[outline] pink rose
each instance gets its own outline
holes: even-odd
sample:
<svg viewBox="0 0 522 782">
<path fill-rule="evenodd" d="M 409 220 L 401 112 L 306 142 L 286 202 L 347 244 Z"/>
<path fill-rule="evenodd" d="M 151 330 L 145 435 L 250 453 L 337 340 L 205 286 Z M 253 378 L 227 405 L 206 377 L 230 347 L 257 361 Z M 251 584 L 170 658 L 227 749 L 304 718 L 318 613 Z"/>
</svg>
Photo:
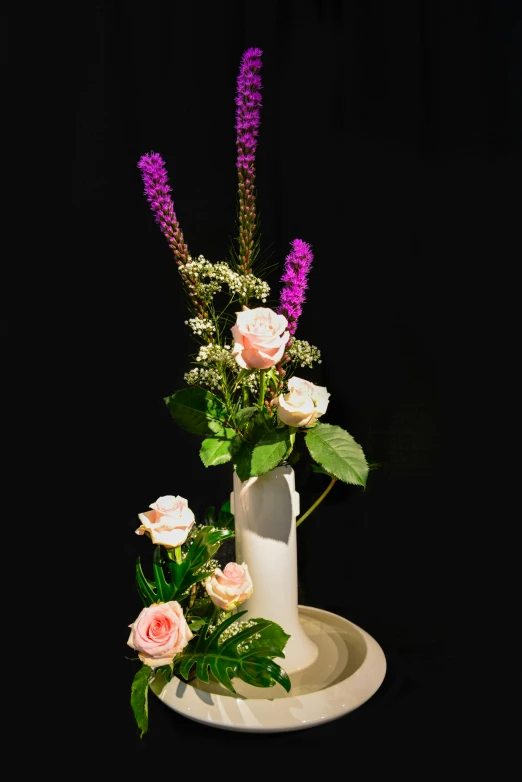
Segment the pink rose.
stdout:
<svg viewBox="0 0 522 782">
<path fill-rule="evenodd" d="M 182 608 L 176 600 L 165 603 L 156 603 L 143 609 L 133 624 L 129 625 L 131 631 L 127 644 L 138 651 L 138 655 L 142 663 L 153 668 L 172 663 L 174 656 L 186 646 L 193 636 L 184 616 Z"/>
<path fill-rule="evenodd" d="M 287 319 L 282 314 L 277 314 L 269 308 L 260 307 L 252 309 L 243 306 L 243 311 L 237 313 L 236 323 L 231 329 L 234 341 L 232 353 L 239 365 L 245 369 L 265 369 L 276 365 L 282 357 L 287 343 L 290 337 L 290 332 L 286 330 L 288 325 Z"/>
<path fill-rule="evenodd" d="M 176 548 L 184 543 L 192 526 L 195 522 L 194 514 L 188 506 L 187 500 L 179 496 L 166 495 L 161 497 L 149 506 L 152 510 L 142 513 L 138 515 L 142 524 L 135 532 L 139 535 L 149 533 L 153 543 L 157 545 L 162 545 L 166 548 Z"/>
<path fill-rule="evenodd" d="M 214 605 L 228 612 L 242 603 L 252 595 L 253 591 L 253 584 L 246 563 L 241 565 L 233 562 L 227 564 L 223 571 L 219 568 L 216 568 L 213 575 L 206 578 L 205 583 L 205 587 Z"/>
<path fill-rule="evenodd" d="M 325 413 L 328 406 L 330 394 L 325 387 L 318 386 L 308 381 L 294 376 L 288 382 L 288 392 L 280 395 L 272 404 L 278 408 L 278 415 L 281 422 L 293 427 L 310 427 L 314 425 L 319 417 Z"/>
</svg>

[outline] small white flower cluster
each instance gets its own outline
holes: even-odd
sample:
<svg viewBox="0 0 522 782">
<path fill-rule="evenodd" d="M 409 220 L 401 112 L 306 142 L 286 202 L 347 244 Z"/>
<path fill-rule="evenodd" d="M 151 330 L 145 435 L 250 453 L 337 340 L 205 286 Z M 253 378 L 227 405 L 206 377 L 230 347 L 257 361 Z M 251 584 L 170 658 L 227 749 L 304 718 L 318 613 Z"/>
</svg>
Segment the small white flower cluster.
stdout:
<svg viewBox="0 0 522 782">
<path fill-rule="evenodd" d="M 255 619 L 242 622 L 234 622 L 226 628 L 220 636 L 218 643 L 219 645 L 229 638 L 248 628 L 255 627 L 258 623 Z M 245 644 L 240 644 L 239 651 L 245 651 L 249 642 Z M 260 639 L 260 634 L 256 633 L 252 638 Z M 217 626 L 223 622 L 225 617 L 219 622 Z M 216 627 L 211 627 L 212 632 Z"/>
<path fill-rule="evenodd" d="M 200 318 L 192 318 L 184 322 L 186 326 L 187 324 L 197 336 L 201 336 L 208 331 L 210 333 L 216 330 L 214 325 L 212 321 L 208 319 Z"/>
<path fill-rule="evenodd" d="M 196 279 L 198 283 L 188 285 L 192 290 L 197 288 L 199 295 L 205 300 L 209 302 L 213 295 L 220 292 L 223 284 L 227 284 L 231 293 L 246 298 L 254 297 L 260 299 L 265 303 L 270 291 L 268 283 L 252 275 L 242 275 L 234 272 L 226 262 L 218 262 L 213 264 L 201 255 L 194 261 L 190 256 L 185 268 L 189 273 L 191 277 Z"/>
<path fill-rule="evenodd" d="M 222 347 L 214 343 L 201 346 L 198 354 L 196 358 L 196 362 L 206 366 L 210 364 L 221 364 L 233 371 L 239 371 L 239 367 L 235 359 L 232 355 L 230 346 L 226 345 Z"/>
<path fill-rule="evenodd" d="M 312 367 L 315 362 L 321 364 L 321 353 L 319 349 L 305 340 L 298 340 L 294 339 L 287 352 L 293 362 L 300 365 L 302 367 Z"/>
<path fill-rule="evenodd" d="M 208 560 L 195 572 L 200 573 L 209 571 L 213 571 L 217 568 L 221 567 L 221 566 L 218 560 L 213 558 Z M 198 583 L 202 586 L 202 581 Z M 205 594 L 207 594 L 206 591 L 205 589 Z"/>
<path fill-rule="evenodd" d="M 259 371 L 257 370 L 245 376 L 237 382 L 239 386 L 248 388 L 253 394 L 257 393 L 259 389 Z"/>
<path fill-rule="evenodd" d="M 231 292 L 243 298 L 255 298 L 259 299 L 266 304 L 266 300 L 270 293 L 270 288 L 269 284 L 252 274 L 246 275 L 240 275 L 233 271 L 225 263 L 215 264 L 227 269 L 226 273 L 227 277 L 226 281 Z"/>
<path fill-rule="evenodd" d="M 221 377 L 219 371 L 213 368 L 203 368 L 197 367 L 184 374 L 184 379 L 188 385 L 206 386 L 211 390 L 221 390 Z"/>
</svg>

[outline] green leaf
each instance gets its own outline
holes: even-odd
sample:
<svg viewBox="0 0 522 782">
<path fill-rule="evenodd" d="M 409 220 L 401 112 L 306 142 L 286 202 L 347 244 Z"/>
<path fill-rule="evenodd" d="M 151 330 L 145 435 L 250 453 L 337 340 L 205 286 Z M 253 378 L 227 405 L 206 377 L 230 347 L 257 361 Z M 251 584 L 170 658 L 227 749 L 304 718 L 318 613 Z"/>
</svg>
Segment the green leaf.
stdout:
<svg viewBox="0 0 522 782">
<path fill-rule="evenodd" d="M 172 599 L 171 592 L 171 585 L 165 576 L 164 567 L 165 564 L 169 565 L 171 561 L 166 555 L 166 550 L 161 546 L 159 545 L 155 547 L 153 557 L 153 566 L 154 578 L 157 592 L 156 601 L 167 602 Z"/>
<path fill-rule="evenodd" d="M 228 499 L 221 507 L 218 519 L 216 526 L 220 528 L 230 529 L 234 529 L 234 516 L 231 512 L 230 507 L 230 502 Z"/>
<path fill-rule="evenodd" d="M 208 682 L 211 675 L 232 693 L 236 694 L 232 681 L 233 678 L 240 678 L 247 683 L 259 687 L 271 687 L 279 682 L 288 693 L 292 685 L 286 671 L 273 661 L 273 657 L 284 658 L 283 650 L 290 636 L 278 625 L 270 621 L 259 618 L 251 620 L 253 624 L 219 643 L 220 638 L 226 628 L 247 612 L 242 610 L 218 625 L 210 635 L 208 629 L 192 639 L 189 643 L 175 658 L 175 669 L 183 678 L 187 679 L 191 670 L 196 665 L 196 675 L 202 682 Z"/>
<path fill-rule="evenodd" d="M 136 564 L 136 584 L 138 593 L 145 607 L 149 606 L 156 601 L 155 586 L 155 582 L 149 580 L 144 576 L 141 565 L 140 558 L 138 558 Z"/>
<path fill-rule="evenodd" d="M 258 408 L 254 406 L 240 409 L 236 415 L 236 421 L 239 429 L 240 428 L 258 412 Z"/>
<path fill-rule="evenodd" d="M 263 413 L 258 412 L 258 415 L 251 420 L 250 426 L 249 439 L 254 446 L 270 432 L 275 431 L 275 427 L 273 425 L 273 420 L 268 422 Z"/>
<path fill-rule="evenodd" d="M 190 630 L 194 633 L 200 630 L 205 624 L 205 620 L 202 618 L 198 618 L 193 620 L 189 623 L 189 626 Z"/>
<path fill-rule="evenodd" d="M 225 428 L 219 435 L 203 440 L 199 453 L 202 461 L 205 467 L 214 466 L 231 461 L 232 456 L 231 452 L 232 442 L 236 437 L 235 431 L 229 428 Z"/>
<path fill-rule="evenodd" d="M 214 616 L 215 610 L 215 606 L 207 595 L 206 596 L 203 598 L 196 599 L 194 603 L 185 615 L 192 628 L 192 622 L 198 622 L 204 619 L 208 625 Z"/>
<path fill-rule="evenodd" d="M 201 435 L 208 435 L 221 434 L 224 428 L 223 423 L 227 414 L 226 408 L 220 399 L 210 392 L 199 388 L 183 389 L 164 399 L 171 415 L 178 425 L 191 433 Z"/>
<path fill-rule="evenodd" d="M 293 467 L 300 459 L 301 457 L 301 453 L 294 448 L 291 452 L 289 456 L 287 458 L 288 463 Z"/>
<path fill-rule="evenodd" d="M 255 446 L 252 452 L 251 467 L 251 476 L 259 476 L 278 466 L 284 458 L 290 447 L 290 438 L 288 426 L 284 429 L 275 429 L 267 432 L 263 435 Z"/>
<path fill-rule="evenodd" d="M 137 725 L 140 730 L 140 739 L 148 731 L 148 695 L 149 679 L 153 669 L 144 665 L 136 674 L 133 680 L 131 691 L 131 705 Z"/>
<path fill-rule="evenodd" d="M 319 465 L 315 463 L 312 463 L 312 469 L 315 473 L 324 474 L 332 478 L 337 476 L 334 476 L 326 470 Z"/>
<path fill-rule="evenodd" d="M 251 477 L 251 471 L 252 447 L 245 441 L 243 441 L 240 447 L 234 456 L 233 462 L 234 464 L 234 469 L 240 480 L 243 482 Z"/>
<path fill-rule="evenodd" d="M 179 564 L 164 555 L 160 566 L 158 570 L 159 563 L 155 561 L 154 570 L 158 595 L 163 595 L 157 598 L 166 602 L 176 599 L 195 583 L 202 581 L 213 572 L 213 568 L 209 570 L 203 568 L 211 557 L 212 558 L 219 548 L 224 540 L 234 536 L 234 531 L 226 529 L 216 529 L 210 526 L 206 526 L 201 528 L 191 544 L 183 561 Z M 171 577 L 169 582 L 166 578 L 166 572 Z"/>
<path fill-rule="evenodd" d="M 305 437 L 305 441 L 312 458 L 323 467 L 327 474 L 349 484 L 365 486 L 369 469 L 363 450 L 350 434 L 338 426 L 318 423 L 308 431 Z"/>
</svg>

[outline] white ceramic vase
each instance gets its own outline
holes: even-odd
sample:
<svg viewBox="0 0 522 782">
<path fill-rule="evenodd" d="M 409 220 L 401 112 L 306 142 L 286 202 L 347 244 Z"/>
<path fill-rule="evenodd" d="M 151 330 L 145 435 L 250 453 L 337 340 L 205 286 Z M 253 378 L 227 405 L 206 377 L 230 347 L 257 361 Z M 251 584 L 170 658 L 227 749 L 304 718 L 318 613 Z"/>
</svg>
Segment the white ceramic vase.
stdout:
<svg viewBox="0 0 522 782">
<path fill-rule="evenodd" d="M 237 609 L 249 611 L 244 619 L 261 617 L 278 623 L 290 637 L 284 649 L 285 657 L 275 659 L 288 674 L 305 669 L 314 662 L 318 654 L 318 648 L 305 632 L 300 622 L 298 608 L 298 573 L 296 531 L 296 518 L 299 514 L 299 495 L 295 490 L 295 476 L 291 465 L 284 465 L 275 468 L 264 475 L 241 482 L 235 472 L 233 476 L 233 490 L 230 497 L 231 510 L 235 518 L 236 563 L 247 563 L 254 586 L 254 594 Z"/>
</svg>

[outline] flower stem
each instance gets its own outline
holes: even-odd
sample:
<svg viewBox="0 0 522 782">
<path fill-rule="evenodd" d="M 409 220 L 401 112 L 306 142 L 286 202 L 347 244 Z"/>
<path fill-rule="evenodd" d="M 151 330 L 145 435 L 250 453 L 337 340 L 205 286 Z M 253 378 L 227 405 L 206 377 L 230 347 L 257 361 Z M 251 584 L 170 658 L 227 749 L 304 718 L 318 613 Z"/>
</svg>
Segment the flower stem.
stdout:
<svg viewBox="0 0 522 782">
<path fill-rule="evenodd" d="M 177 564 L 181 564 L 182 562 L 181 550 L 181 546 L 177 546 L 174 550 L 175 552 L 175 556 Z"/>
<path fill-rule="evenodd" d="M 322 501 L 331 490 L 338 479 L 336 478 L 332 478 L 331 482 L 323 493 L 309 509 L 300 517 L 296 523 L 296 528 L 311 514 Z"/>
<path fill-rule="evenodd" d="M 266 370 L 261 368 L 260 373 L 260 386 L 258 403 L 261 410 L 263 409 L 266 386 Z"/>
</svg>

